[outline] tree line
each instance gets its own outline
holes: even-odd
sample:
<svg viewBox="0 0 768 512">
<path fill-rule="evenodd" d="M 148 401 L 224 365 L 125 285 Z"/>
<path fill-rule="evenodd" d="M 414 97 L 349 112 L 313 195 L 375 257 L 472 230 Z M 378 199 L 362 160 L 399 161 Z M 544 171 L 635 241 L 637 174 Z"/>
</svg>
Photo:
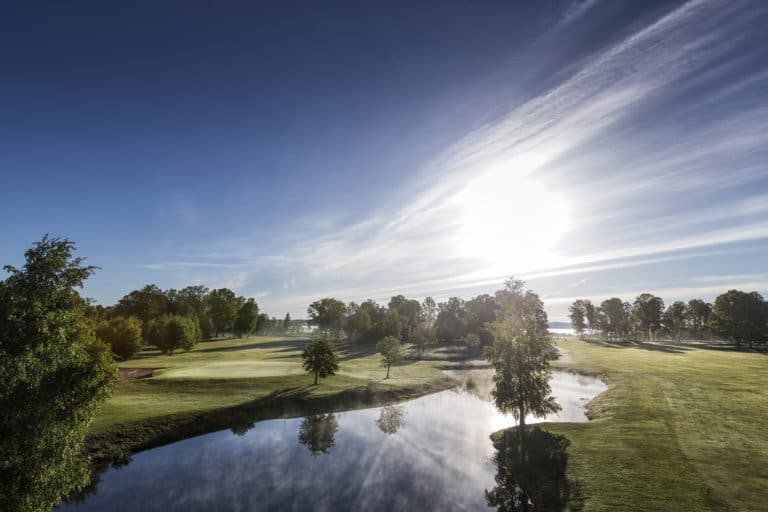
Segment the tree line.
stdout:
<svg viewBox="0 0 768 512">
<path fill-rule="evenodd" d="M 746 292 L 733 289 L 719 295 L 712 304 L 699 299 L 693 299 L 687 302 L 675 301 L 666 308 L 662 298 L 649 293 L 640 294 L 631 304 L 616 297 L 605 300 L 598 306 L 585 299 L 576 300 L 569 308 L 569 315 L 573 328 L 579 336 L 599 336 L 612 340 L 655 340 L 665 336 L 678 340 L 683 338 L 704 339 L 718 338 L 734 344 L 738 347 L 747 344 L 750 349 L 756 344 L 764 344 L 768 339 L 768 304 L 758 292 Z"/>
<path fill-rule="evenodd" d="M 287 334 L 299 330 L 299 322 L 293 321 L 289 313 L 281 320 L 260 312 L 258 305 L 253 298 L 238 296 L 228 288 L 209 289 L 201 285 L 188 286 L 179 290 L 174 289 L 164 290 L 153 284 L 149 284 L 124 296 L 114 306 L 88 305 L 89 315 L 98 321 L 96 334 L 110 346 L 116 357 L 123 360 L 131 358 L 146 344 L 153 345 L 171 356 L 175 350 L 189 350 L 202 340 L 229 334 L 239 337 L 256 332 L 267 334 Z"/>
<path fill-rule="evenodd" d="M 330 297 L 321 299 L 310 304 L 307 311 L 310 324 L 321 330 L 345 335 L 348 340 L 354 343 L 377 343 L 389 336 L 414 345 L 420 353 L 435 343 L 462 344 L 478 349 L 491 343 L 493 335 L 487 326 L 496 320 L 497 312 L 501 309 L 498 291 L 495 295 L 483 294 L 468 300 L 452 296 L 444 302 L 437 303 L 433 297 L 427 297 L 422 301 L 407 298 L 403 295 L 393 296 L 385 307 L 370 299 L 361 303 L 351 302 L 347 304 L 338 299 Z"/>
</svg>

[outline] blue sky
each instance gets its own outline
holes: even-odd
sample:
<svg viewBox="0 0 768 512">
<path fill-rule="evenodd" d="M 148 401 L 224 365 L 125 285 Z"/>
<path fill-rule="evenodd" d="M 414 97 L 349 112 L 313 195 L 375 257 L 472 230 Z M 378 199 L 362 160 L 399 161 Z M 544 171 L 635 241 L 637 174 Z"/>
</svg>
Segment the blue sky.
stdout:
<svg viewBox="0 0 768 512">
<path fill-rule="evenodd" d="M 761 1 L 616 2 L 611 0 L 543 2 L 361 2 L 260 6 L 255 2 L 19 2 L 0 11 L 0 216 L 0 262 L 18 264 L 25 249 L 45 232 L 76 240 L 80 253 L 102 269 L 87 284 L 86 294 L 106 304 L 149 282 L 168 288 L 200 283 L 254 297 L 269 314 L 303 316 L 308 302 L 329 294 L 347 300 L 386 299 L 395 293 L 442 298 L 494 291 L 510 273 L 522 277 L 543 297 L 552 320 L 562 320 L 573 297 L 630 299 L 642 291 L 655 291 L 667 301 L 712 297 L 731 287 L 768 292 L 768 4 Z"/>
</svg>

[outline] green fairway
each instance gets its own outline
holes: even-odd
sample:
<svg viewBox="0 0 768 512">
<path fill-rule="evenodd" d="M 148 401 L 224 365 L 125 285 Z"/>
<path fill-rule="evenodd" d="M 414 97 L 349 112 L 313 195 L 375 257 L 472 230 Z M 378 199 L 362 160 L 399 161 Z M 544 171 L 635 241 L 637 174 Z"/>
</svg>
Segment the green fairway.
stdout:
<svg viewBox="0 0 768 512">
<path fill-rule="evenodd" d="M 384 379 L 386 373 L 374 348 L 342 344 L 338 347 L 341 358 L 339 375 L 323 380 L 316 386 L 312 385 L 314 378 L 302 370 L 300 357 L 307 340 L 294 338 L 251 337 L 243 339 L 224 340 L 201 343 L 188 353 L 180 352 L 170 356 L 151 350 L 143 351 L 137 358 L 120 364 L 122 369 L 153 369 L 153 377 L 118 383 L 110 400 L 99 412 L 90 430 L 90 449 L 99 458 L 115 451 L 133 451 L 201 433 L 208 429 L 227 428 L 229 416 L 249 415 L 252 419 L 302 413 L 317 407 L 324 408 L 351 407 L 417 395 L 451 386 L 452 382 L 438 369 L 445 361 L 406 361 L 403 365 L 392 367 L 391 379 Z"/>
<path fill-rule="evenodd" d="M 550 424 L 546 429 L 566 435 L 571 441 L 569 473 L 580 482 L 588 510 L 606 511 L 715 510 L 763 511 L 768 509 L 768 388 L 768 356 L 764 354 L 687 347 L 683 345 L 644 345 L 628 348 L 596 345 L 572 339 L 558 341 L 558 346 L 567 353 L 562 366 L 602 375 L 611 388 L 590 404 L 591 422 L 580 424 Z"/>
</svg>

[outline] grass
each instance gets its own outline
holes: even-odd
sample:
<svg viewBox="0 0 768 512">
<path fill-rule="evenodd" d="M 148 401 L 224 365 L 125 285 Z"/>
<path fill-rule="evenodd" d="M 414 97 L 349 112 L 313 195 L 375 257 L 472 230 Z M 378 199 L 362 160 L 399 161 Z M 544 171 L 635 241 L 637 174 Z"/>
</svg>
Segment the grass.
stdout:
<svg viewBox="0 0 768 512">
<path fill-rule="evenodd" d="M 120 364 L 121 368 L 153 368 L 154 372 L 151 378 L 122 382 L 117 385 L 109 402 L 103 406 L 92 425 L 86 444 L 94 459 L 101 460 L 224 428 L 241 428 L 254 420 L 360 407 L 416 396 L 454 385 L 438 368 L 446 362 L 435 360 L 405 361 L 403 365 L 392 367 L 391 379 L 384 379 L 386 373 L 374 348 L 342 344 L 338 347 L 341 356 L 340 373 L 313 386 L 313 377 L 301 369 L 300 354 L 308 340 L 294 338 L 250 337 L 244 339 L 211 341 L 199 344 L 192 351 L 168 356 L 153 350 L 145 350 L 135 359 Z"/>
<path fill-rule="evenodd" d="M 687 347 L 683 345 L 642 345 L 634 347 L 603 346 L 570 339 L 557 342 L 568 355 L 560 366 L 601 375 L 610 388 L 589 405 L 591 422 L 579 424 L 550 424 L 546 429 L 566 435 L 571 441 L 569 472 L 581 485 L 588 511 L 645 511 L 674 510 L 697 511 L 765 511 L 768 501 L 768 387 L 768 355 L 763 354 Z"/>
</svg>

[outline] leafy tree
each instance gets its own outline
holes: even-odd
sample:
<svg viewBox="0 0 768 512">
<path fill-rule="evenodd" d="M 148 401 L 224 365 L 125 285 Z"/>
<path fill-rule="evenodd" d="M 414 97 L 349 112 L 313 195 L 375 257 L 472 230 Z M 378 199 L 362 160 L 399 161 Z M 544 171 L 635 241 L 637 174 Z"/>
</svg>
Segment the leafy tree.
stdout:
<svg viewBox="0 0 768 512">
<path fill-rule="evenodd" d="M 423 355 L 424 350 L 428 347 L 437 343 L 436 329 L 430 325 L 424 324 L 420 324 L 414 331 L 412 335 L 412 341 L 417 350 L 420 357 Z"/>
<path fill-rule="evenodd" d="M 134 317 L 116 317 L 107 321 L 103 321 L 96 329 L 96 336 L 110 346 L 113 353 L 116 357 L 122 360 L 126 360 L 136 355 L 141 348 L 143 344 L 141 325 L 140 321 Z"/>
<path fill-rule="evenodd" d="M 390 375 L 390 368 L 393 364 L 397 364 L 402 358 L 402 348 L 400 340 L 393 336 L 385 336 L 377 345 L 377 349 L 382 357 L 382 363 L 387 369 L 386 379 L 388 379 Z"/>
<path fill-rule="evenodd" d="M 188 286 L 178 291 L 175 295 L 173 303 L 174 312 L 182 316 L 201 318 L 206 314 L 206 296 L 209 292 L 207 287 L 200 285 L 195 286 Z"/>
<path fill-rule="evenodd" d="M 237 336 L 241 337 L 245 334 L 249 334 L 254 331 L 257 325 L 258 317 L 258 306 L 253 298 L 248 298 L 241 306 L 238 312 L 234 325 L 234 330 Z"/>
<path fill-rule="evenodd" d="M 687 308 L 685 303 L 681 301 L 676 301 L 668 307 L 664 314 L 663 319 L 664 328 L 676 339 L 680 339 L 681 335 L 686 327 L 686 320 L 688 316 Z"/>
<path fill-rule="evenodd" d="M 449 342 L 455 342 L 462 338 L 466 333 L 466 311 L 464 307 L 464 301 L 457 297 L 451 297 L 447 302 L 439 304 L 439 312 L 435 323 L 438 338 L 442 341 Z"/>
<path fill-rule="evenodd" d="M 560 407 L 551 394 L 549 382 L 551 375 L 550 361 L 557 359 L 557 351 L 551 341 L 547 328 L 547 316 L 542 302 L 536 294 L 529 290 L 523 292 L 524 282 L 510 278 L 505 284 L 505 288 L 497 292 L 496 296 L 501 308 L 497 315 L 497 319 L 490 327 L 494 335 L 494 344 L 485 349 L 484 357 L 495 367 L 495 388 L 492 392 L 495 405 L 503 413 L 512 412 L 523 428 L 525 424 L 525 415 L 530 413 L 537 417 L 559 411 Z"/>
<path fill-rule="evenodd" d="M 328 413 L 305 417 L 302 421 L 298 436 L 299 443 L 305 445 L 310 451 L 314 458 L 321 453 L 326 455 L 335 443 L 335 435 L 338 430 L 338 422 L 334 414 Z"/>
<path fill-rule="evenodd" d="M 237 317 L 240 304 L 234 292 L 226 288 L 222 288 L 210 291 L 206 298 L 206 303 L 209 309 L 214 335 L 220 335 L 233 330 L 235 321 Z"/>
<path fill-rule="evenodd" d="M 492 335 L 486 327 L 495 320 L 497 311 L 499 307 L 494 297 L 487 294 L 482 294 L 464 303 L 466 324 L 466 333 L 479 336 L 481 346 L 492 343 Z"/>
<path fill-rule="evenodd" d="M 392 296 L 388 306 L 389 311 L 396 311 L 398 315 L 400 330 L 400 338 L 408 341 L 412 332 L 420 322 L 421 316 L 421 304 L 416 300 L 408 299 L 403 295 Z"/>
<path fill-rule="evenodd" d="M 337 332 L 341 330 L 346 308 L 343 302 L 334 298 L 324 298 L 310 304 L 307 311 L 310 319 L 310 323 L 317 326 L 323 330 L 332 330 Z"/>
<path fill-rule="evenodd" d="M 634 302 L 632 311 L 636 321 L 639 331 L 647 334 L 649 340 L 653 339 L 656 333 L 661 330 L 664 310 L 664 303 L 661 298 L 648 293 L 643 293 L 636 298 Z"/>
<path fill-rule="evenodd" d="M 372 323 L 369 310 L 359 306 L 352 301 L 347 308 L 347 314 L 344 320 L 344 329 L 348 339 L 353 342 L 366 341 L 370 333 L 372 327 Z"/>
<path fill-rule="evenodd" d="M 326 378 L 330 376 L 336 375 L 339 369 L 339 357 L 334 346 L 334 338 L 330 335 L 326 333 L 320 333 L 307 345 L 302 354 L 302 366 L 307 372 L 314 373 L 314 384 L 318 385 L 318 378 Z"/>
<path fill-rule="evenodd" d="M 616 336 L 621 337 L 626 337 L 629 333 L 631 329 L 631 307 L 628 303 L 624 303 L 618 298 L 614 297 L 603 301 L 597 313 L 598 317 L 598 323 L 604 334 L 611 338 Z"/>
<path fill-rule="evenodd" d="M 92 322 L 85 315 L 86 305 L 76 291 L 96 268 L 83 265 L 83 259 L 73 256 L 75 244 L 67 239 L 51 238 L 46 235 L 25 253 L 25 263 L 22 268 L 4 267 L 9 276 L 0 283 L 0 417 L 0 510 L 17 511 L 46 511 L 58 504 L 62 496 L 83 487 L 89 480 L 89 464 L 82 452 L 84 437 L 98 404 L 107 398 L 118 375 L 108 346 L 95 337 Z"/>
<path fill-rule="evenodd" d="M 201 336 L 199 326 L 192 318 L 175 315 L 168 315 L 159 322 L 160 326 L 160 332 L 157 346 L 162 352 L 172 355 L 175 350 L 180 349 L 187 351 L 191 350 L 200 340 Z"/>
<path fill-rule="evenodd" d="M 422 315 L 424 323 L 431 326 L 435 323 L 437 316 L 438 309 L 435 300 L 430 295 L 423 300 L 422 305 Z"/>
<path fill-rule="evenodd" d="M 139 319 L 142 325 L 142 330 L 146 332 L 150 323 L 152 320 L 170 312 L 170 300 L 166 293 L 162 291 L 159 287 L 153 284 L 145 285 L 141 290 L 134 290 L 122 298 L 114 308 L 114 314 L 120 316 L 128 317 L 133 316 Z"/>
<path fill-rule="evenodd" d="M 688 324 L 691 330 L 692 335 L 697 339 L 701 339 L 707 330 L 709 317 L 713 306 L 700 299 L 693 299 L 688 302 L 687 312 L 688 310 Z"/>
<path fill-rule="evenodd" d="M 291 318 L 290 313 L 286 313 L 286 314 L 283 321 L 283 330 L 288 334 L 290 334 L 292 329 L 291 322 Z"/>
<path fill-rule="evenodd" d="M 587 321 L 587 327 L 590 332 L 598 328 L 599 320 L 598 321 L 599 316 L 597 310 L 590 300 L 583 300 L 584 310 L 584 315 Z"/>
<path fill-rule="evenodd" d="M 579 337 L 583 334 L 586 327 L 586 305 L 584 300 L 578 299 L 569 308 L 569 316 L 574 329 Z"/>
<path fill-rule="evenodd" d="M 752 348 L 754 342 L 760 342 L 765 341 L 768 328 L 768 310 L 762 296 L 757 292 L 745 292 L 737 290 L 731 290 L 718 296 L 714 303 L 710 317 L 710 324 L 713 331 L 728 341 L 734 343 L 739 347 L 745 342 Z"/>
</svg>

